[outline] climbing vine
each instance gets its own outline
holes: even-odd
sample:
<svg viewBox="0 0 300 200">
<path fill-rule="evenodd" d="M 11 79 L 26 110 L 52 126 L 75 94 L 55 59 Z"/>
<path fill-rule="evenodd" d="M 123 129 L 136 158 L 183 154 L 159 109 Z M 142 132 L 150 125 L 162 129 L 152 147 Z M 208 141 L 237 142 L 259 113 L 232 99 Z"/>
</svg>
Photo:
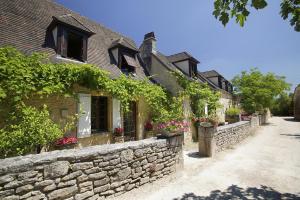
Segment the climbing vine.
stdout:
<svg viewBox="0 0 300 200">
<path fill-rule="evenodd" d="M 110 78 L 109 73 L 92 65 L 86 64 L 62 63 L 50 63 L 46 55 L 35 53 L 31 55 L 25 55 L 11 47 L 0 48 L 0 134 L 0 152 L 3 155 L 17 155 L 32 151 L 33 147 L 39 145 L 45 145 L 45 142 L 51 142 L 62 136 L 65 130 L 52 121 L 46 108 L 36 108 L 26 104 L 30 98 L 38 96 L 42 98 L 50 95 L 75 96 L 74 87 L 75 84 L 85 87 L 91 90 L 100 90 L 108 93 L 120 100 L 123 111 L 128 112 L 129 103 L 143 97 L 151 109 L 153 121 L 158 122 L 172 117 L 173 113 L 173 108 L 178 102 L 169 97 L 169 96 L 162 87 L 151 83 L 149 79 L 139 80 L 123 75 L 115 79 Z"/>
<path fill-rule="evenodd" d="M 187 77 L 179 71 L 176 71 L 171 73 L 176 77 L 178 84 L 184 89 L 181 93 L 181 95 L 189 98 L 190 100 L 192 111 L 193 117 L 199 118 L 205 116 L 205 107 L 207 104 L 208 108 L 208 115 L 215 115 L 216 111 L 217 108 L 220 107 L 219 101 L 220 97 L 220 93 L 216 91 L 213 91 L 206 83 L 202 83 L 197 80 L 185 78 Z"/>
</svg>

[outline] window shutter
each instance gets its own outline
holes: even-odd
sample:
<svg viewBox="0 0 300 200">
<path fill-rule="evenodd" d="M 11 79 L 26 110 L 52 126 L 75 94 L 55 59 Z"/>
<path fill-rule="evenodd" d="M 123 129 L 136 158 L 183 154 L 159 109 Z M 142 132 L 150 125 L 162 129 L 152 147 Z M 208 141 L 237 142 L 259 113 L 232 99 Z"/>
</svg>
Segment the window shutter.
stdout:
<svg viewBox="0 0 300 200">
<path fill-rule="evenodd" d="M 62 48 L 63 33 L 63 28 L 60 26 L 58 26 L 57 37 L 57 42 L 56 49 L 57 47 L 56 51 L 57 49 L 57 54 L 61 55 L 61 48 L 62 50 L 61 46 Z"/>
<path fill-rule="evenodd" d="M 83 36 L 82 43 L 82 54 L 81 52 L 82 59 L 83 61 L 87 61 L 87 46 L 88 40 L 86 36 Z"/>
<path fill-rule="evenodd" d="M 63 57 L 67 57 L 67 49 L 68 43 L 67 45 L 68 40 L 67 36 L 68 38 L 67 31 L 64 29 L 62 29 L 62 33 L 61 48 L 61 56 Z"/>
<path fill-rule="evenodd" d="M 113 121 L 113 128 L 116 128 L 121 127 L 121 110 L 120 101 L 117 99 L 113 98 L 112 103 L 113 101 L 113 117 L 112 115 Z"/>
<path fill-rule="evenodd" d="M 89 94 L 79 94 L 79 99 L 78 110 L 79 116 L 77 133 L 77 137 L 81 138 L 85 137 L 89 137 L 91 134 L 91 95 Z"/>
</svg>

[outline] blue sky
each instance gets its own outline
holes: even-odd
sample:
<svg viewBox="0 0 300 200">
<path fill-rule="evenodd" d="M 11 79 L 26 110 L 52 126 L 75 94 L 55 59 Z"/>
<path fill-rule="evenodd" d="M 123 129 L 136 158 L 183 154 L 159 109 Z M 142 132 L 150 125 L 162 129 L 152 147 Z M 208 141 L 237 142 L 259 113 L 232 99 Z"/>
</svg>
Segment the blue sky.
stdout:
<svg viewBox="0 0 300 200">
<path fill-rule="evenodd" d="M 287 82 L 293 84 L 292 89 L 300 82 L 300 33 L 294 31 L 287 21 L 285 21 L 279 16 L 280 6 L 280 1 L 269 0 L 269 5 L 262 11 L 251 10 L 251 13 L 246 22 L 245 27 L 241 28 L 232 21 L 224 28 L 212 15 L 213 7 L 213 0 L 153 0 L 149 1 L 133 0 L 128 0 L 124 1 L 120 0 L 55 0 L 60 4 L 114 30 L 134 39 L 138 46 L 141 44 L 144 34 L 154 30 L 157 40 L 157 48 L 163 53 L 167 55 L 185 51 L 190 53 L 201 62 L 198 66 L 198 71 L 204 71 L 214 69 L 223 74 L 225 78 L 230 79 L 243 70 L 248 70 L 252 67 L 257 67 L 263 72 L 273 72 L 278 75 L 286 76 Z"/>
</svg>

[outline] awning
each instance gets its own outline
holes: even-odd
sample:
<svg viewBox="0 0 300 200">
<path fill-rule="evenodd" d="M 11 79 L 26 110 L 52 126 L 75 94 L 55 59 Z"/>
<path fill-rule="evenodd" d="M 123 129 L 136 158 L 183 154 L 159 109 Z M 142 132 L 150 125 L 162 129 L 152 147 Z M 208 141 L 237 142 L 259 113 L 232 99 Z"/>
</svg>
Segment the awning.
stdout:
<svg viewBox="0 0 300 200">
<path fill-rule="evenodd" d="M 123 54 L 125 60 L 128 65 L 134 67 L 138 67 L 138 65 L 134 57 L 127 55 Z"/>
</svg>

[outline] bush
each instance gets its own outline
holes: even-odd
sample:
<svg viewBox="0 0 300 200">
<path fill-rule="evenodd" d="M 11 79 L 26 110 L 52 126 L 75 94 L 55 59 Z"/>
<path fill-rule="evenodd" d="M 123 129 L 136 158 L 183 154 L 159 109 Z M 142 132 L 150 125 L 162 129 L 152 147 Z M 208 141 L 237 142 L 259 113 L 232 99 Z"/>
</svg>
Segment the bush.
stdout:
<svg viewBox="0 0 300 200">
<path fill-rule="evenodd" d="M 241 112 L 241 110 L 240 109 L 235 107 L 230 107 L 232 108 L 228 108 L 225 113 L 227 114 L 225 115 L 231 116 L 235 116 L 240 114 Z"/>
<path fill-rule="evenodd" d="M 25 106 L 19 109 L 17 116 L 12 115 L 8 117 L 9 124 L 0 129 L 0 157 L 14 156 L 29 153 L 35 151 L 39 146 L 43 146 L 47 145 L 63 136 L 64 132 L 60 129 L 58 125 L 53 122 L 50 118 L 49 113 L 46 106 L 39 110 L 36 108 L 28 106 L 28 107 Z"/>
</svg>

